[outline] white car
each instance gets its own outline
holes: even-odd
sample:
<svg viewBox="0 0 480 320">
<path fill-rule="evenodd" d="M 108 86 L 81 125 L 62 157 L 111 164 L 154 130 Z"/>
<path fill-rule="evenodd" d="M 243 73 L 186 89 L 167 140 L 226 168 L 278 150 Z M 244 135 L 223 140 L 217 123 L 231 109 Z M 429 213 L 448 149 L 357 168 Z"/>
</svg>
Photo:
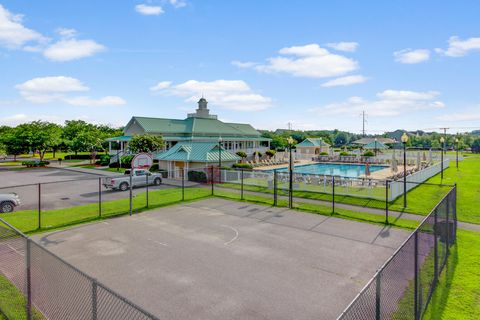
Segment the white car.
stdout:
<svg viewBox="0 0 480 320">
<path fill-rule="evenodd" d="M 148 184 L 159 186 L 162 182 L 162 178 L 160 174 L 156 173 L 152 173 L 147 170 L 141 169 L 134 169 L 132 173 L 132 187 L 145 186 L 147 183 L 147 175 L 148 177 Z M 109 177 L 105 178 L 103 184 L 105 188 L 110 189 L 125 191 L 129 189 L 130 185 L 130 170 L 126 170 L 124 176 L 120 177 L 115 177 L 111 178 Z"/>
<path fill-rule="evenodd" d="M 6 213 L 13 212 L 15 207 L 20 205 L 21 203 L 19 198 L 17 194 L 15 193 L 11 193 L 9 194 L 0 194 L 0 213 Z"/>
</svg>

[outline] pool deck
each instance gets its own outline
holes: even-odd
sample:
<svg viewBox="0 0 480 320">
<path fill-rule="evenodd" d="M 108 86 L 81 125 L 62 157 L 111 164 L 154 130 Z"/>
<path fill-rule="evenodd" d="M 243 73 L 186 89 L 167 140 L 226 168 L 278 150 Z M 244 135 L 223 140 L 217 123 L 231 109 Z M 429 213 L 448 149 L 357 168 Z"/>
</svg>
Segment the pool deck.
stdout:
<svg viewBox="0 0 480 320">
<path fill-rule="evenodd" d="M 392 171 L 390 166 L 384 169 L 373 172 L 370 174 L 369 178 L 373 179 L 382 180 L 388 179 L 392 177 L 395 173 Z M 332 164 L 357 164 L 355 165 L 362 164 L 362 165 L 365 163 L 356 163 L 334 162 L 321 162 L 306 160 L 296 160 L 295 166 L 299 166 L 303 165 L 323 163 Z M 256 167 L 252 170 L 259 171 L 264 171 L 278 169 L 288 168 L 288 163 L 285 164 L 275 165 Z M 397 173 L 403 171 L 403 166 L 398 166 L 398 169 Z M 407 166 L 407 170 L 411 170 L 415 168 L 415 166 Z M 365 178 L 365 174 L 358 177 L 361 178 Z M 376 163 L 371 165 L 377 165 Z"/>
</svg>

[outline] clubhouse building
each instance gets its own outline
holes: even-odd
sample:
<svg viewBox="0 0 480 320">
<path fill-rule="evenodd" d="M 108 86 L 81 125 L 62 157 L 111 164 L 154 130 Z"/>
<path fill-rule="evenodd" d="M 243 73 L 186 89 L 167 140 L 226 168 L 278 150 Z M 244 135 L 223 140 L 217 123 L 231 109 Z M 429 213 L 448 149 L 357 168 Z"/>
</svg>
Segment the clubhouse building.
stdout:
<svg viewBox="0 0 480 320">
<path fill-rule="evenodd" d="M 126 125 L 121 136 L 108 139 L 110 154 L 114 157 L 113 161 L 116 161 L 116 155 L 128 154 L 128 143 L 133 135 L 147 134 L 160 135 L 165 142 L 165 149 L 154 155 L 155 160 L 159 160 L 159 166 L 163 169 L 171 170 L 184 168 L 203 167 L 211 163 L 218 163 L 220 152 L 223 165 L 233 164 L 241 159 L 235 153 L 242 150 L 250 157 L 257 151 L 263 153 L 270 148 L 270 139 L 262 137 L 260 133 L 249 124 L 237 123 L 229 123 L 218 120 L 217 116 L 211 114 L 207 106 L 208 102 L 204 97 L 198 101 L 198 107 L 195 113 L 188 114 L 186 119 L 173 119 L 142 117 L 134 116 Z"/>
</svg>

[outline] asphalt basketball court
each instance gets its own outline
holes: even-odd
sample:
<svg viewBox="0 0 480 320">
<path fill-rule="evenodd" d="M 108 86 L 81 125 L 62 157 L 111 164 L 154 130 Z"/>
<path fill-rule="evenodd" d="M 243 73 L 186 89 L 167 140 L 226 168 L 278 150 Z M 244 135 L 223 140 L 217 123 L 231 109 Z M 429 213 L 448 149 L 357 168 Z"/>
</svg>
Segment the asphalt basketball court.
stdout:
<svg viewBox="0 0 480 320">
<path fill-rule="evenodd" d="M 215 198 L 156 209 L 130 217 L 125 216 L 32 237 L 33 239 L 75 266 L 162 319 L 335 319 L 381 266 L 409 235 L 408 231 L 306 213 Z"/>
</svg>

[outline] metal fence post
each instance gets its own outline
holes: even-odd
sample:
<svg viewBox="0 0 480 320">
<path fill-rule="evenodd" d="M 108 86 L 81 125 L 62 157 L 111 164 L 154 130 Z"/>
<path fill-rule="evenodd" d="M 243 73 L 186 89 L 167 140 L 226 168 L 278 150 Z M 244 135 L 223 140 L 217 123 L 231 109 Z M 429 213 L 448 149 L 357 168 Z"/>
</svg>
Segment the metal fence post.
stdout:
<svg viewBox="0 0 480 320">
<path fill-rule="evenodd" d="M 389 181 L 387 178 L 386 182 L 385 205 L 386 219 L 385 224 L 389 224 L 389 190 Z"/>
<path fill-rule="evenodd" d="M 335 212 L 335 178 L 336 177 L 332 176 L 332 214 L 336 213 Z"/>
<path fill-rule="evenodd" d="M 26 237 L 26 272 L 27 298 L 26 309 L 27 319 L 30 320 L 32 319 L 32 308 L 31 279 L 31 246 L 30 239 Z"/>
<path fill-rule="evenodd" d="M 214 169 L 212 164 L 211 169 L 211 194 L 213 197 L 214 193 Z"/>
<path fill-rule="evenodd" d="M 101 180 L 103 178 L 99 177 L 98 182 L 98 203 L 99 217 L 103 216 L 102 215 L 102 197 Z"/>
<path fill-rule="evenodd" d="M 450 203 L 448 195 L 446 198 L 446 241 L 446 262 L 448 266 L 448 257 L 450 252 L 449 247 L 450 249 L 450 219 L 449 215 L 450 211 Z"/>
<path fill-rule="evenodd" d="M 182 201 L 186 200 L 185 199 L 184 188 L 185 190 L 185 168 L 182 168 Z"/>
<path fill-rule="evenodd" d="M 92 320 L 97 320 L 97 284 L 96 280 L 93 279 L 92 282 Z"/>
<path fill-rule="evenodd" d="M 376 315 L 375 319 L 377 320 L 381 320 L 381 273 L 380 271 L 377 275 L 376 280 L 376 302 L 375 300 L 376 306 Z"/>
<path fill-rule="evenodd" d="M 129 177 L 129 184 L 130 188 L 129 189 L 129 214 L 131 217 L 133 208 L 132 201 L 133 201 L 132 196 L 132 187 L 133 189 L 132 182 L 132 173 L 133 169 L 131 169 Z"/>
<path fill-rule="evenodd" d="M 434 277 L 433 288 L 435 289 L 437 285 L 438 281 L 438 275 L 439 277 L 438 270 L 438 233 L 438 224 L 437 226 L 438 220 L 437 214 L 437 210 L 436 208 L 433 215 L 434 217 L 434 225 L 433 229 L 434 241 Z"/>
<path fill-rule="evenodd" d="M 274 201 L 273 206 L 278 206 L 278 188 L 277 171 L 278 170 L 274 169 L 273 176 L 274 180 L 273 178 L 274 195 Z"/>
<path fill-rule="evenodd" d="M 290 164 L 289 177 L 289 207 L 290 209 L 293 208 L 293 169 L 290 167 L 292 167 Z"/>
<path fill-rule="evenodd" d="M 149 176 L 150 175 L 146 174 L 146 208 L 150 207 L 149 206 Z"/>
<path fill-rule="evenodd" d="M 418 266 L 418 233 L 419 232 L 415 231 L 414 238 L 414 318 L 415 320 L 419 320 L 420 319 L 419 314 L 418 287 L 419 283 Z"/>
<path fill-rule="evenodd" d="M 241 200 L 244 200 L 244 170 L 242 167 L 241 172 Z"/>
<path fill-rule="evenodd" d="M 41 229 L 41 183 L 38 183 L 38 229 Z"/>
</svg>

